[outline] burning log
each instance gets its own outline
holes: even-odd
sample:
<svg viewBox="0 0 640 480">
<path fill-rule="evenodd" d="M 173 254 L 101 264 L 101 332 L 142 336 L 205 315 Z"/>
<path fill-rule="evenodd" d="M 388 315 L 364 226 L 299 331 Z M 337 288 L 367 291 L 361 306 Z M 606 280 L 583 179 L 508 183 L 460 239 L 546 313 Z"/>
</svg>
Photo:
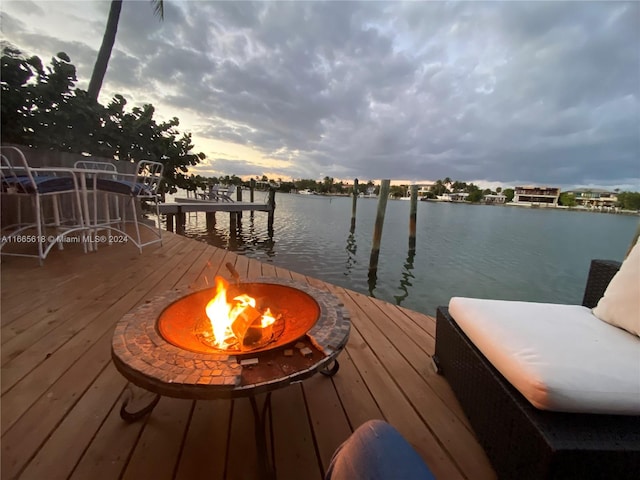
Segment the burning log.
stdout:
<svg viewBox="0 0 640 480">
<path fill-rule="evenodd" d="M 231 329 L 234 335 L 241 345 L 243 343 L 246 335 L 256 321 L 260 322 L 262 315 L 260 311 L 250 305 L 246 305 L 235 319 L 231 325 Z"/>
</svg>

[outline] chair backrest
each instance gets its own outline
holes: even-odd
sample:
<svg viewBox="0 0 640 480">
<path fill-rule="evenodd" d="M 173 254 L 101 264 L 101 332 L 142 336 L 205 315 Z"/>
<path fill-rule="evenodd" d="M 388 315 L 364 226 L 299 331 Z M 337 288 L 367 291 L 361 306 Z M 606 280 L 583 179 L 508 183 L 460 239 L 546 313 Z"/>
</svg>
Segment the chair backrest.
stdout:
<svg viewBox="0 0 640 480">
<path fill-rule="evenodd" d="M 101 177 L 109 176 L 114 179 L 118 178 L 117 177 L 117 170 L 116 166 L 112 163 L 108 162 L 88 160 L 79 160 L 74 163 L 74 168 L 82 169 L 87 170 L 95 170 L 97 174 Z M 101 175 L 104 173 L 106 175 Z"/>
<path fill-rule="evenodd" d="M 229 198 L 230 197 L 235 193 L 236 189 L 236 185 L 233 185 L 233 184 L 229 186 L 227 191 L 226 194 Z"/>
<path fill-rule="evenodd" d="M 0 156 L 1 160 L 0 169 L 2 181 L 2 192 L 9 193 L 27 193 L 27 187 L 30 186 L 33 192 L 38 192 L 37 186 L 26 158 L 23 152 L 16 147 L 10 146 L 2 146 L 0 149 Z"/>
<path fill-rule="evenodd" d="M 136 183 L 144 185 L 147 191 L 152 194 L 156 194 L 162 179 L 164 165 L 162 163 L 146 160 L 138 161 L 137 168 Z"/>
</svg>

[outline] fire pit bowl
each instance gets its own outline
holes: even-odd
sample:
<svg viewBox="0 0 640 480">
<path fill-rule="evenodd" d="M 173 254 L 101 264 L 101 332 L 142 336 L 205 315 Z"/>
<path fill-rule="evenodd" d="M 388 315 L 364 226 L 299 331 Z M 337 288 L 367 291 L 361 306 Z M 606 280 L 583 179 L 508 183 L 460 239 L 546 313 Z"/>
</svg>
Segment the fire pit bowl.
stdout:
<svg viewBox="0 0 640 480">
<path fill-rule="evenodd" d="M 200 399 L 233 398 L 267 392 L 323 371 L 334 361 L 347 342 L 350 330 L 349 316 L 342 304 L 333 294 L 296 281 L 276 278 L 261 278 L 230 286 L 231 295 L 235 291 L 247 293 L 269 306 L 278 316 L 267 342 L 247 351 L 239 349 L 221 350 L 202 336 L 202 325 L 205 320 L 204 308 L 211 299 L 213 288 L 195 292 L 185 289 L 176 289 L 154 298 L 125 315 L 116 326 L 112 343 L 112 358 L 117 369 L 133 384 L 156 394 L 180 398 Z"/>
<path fill-rule="evenodd" d="M 279 314 L 273 326 L 270 338 L 256 347 L 243 349 L 237 346 L 225 350 L 217 347 L 201 332 L 208 331 L 210 322 L 205 313 L 205 307 L 215 294 L 215 288 L 206 289 L 182 297 L 171 304 L 160 314 L 157 325 L 160 335 L 170 343 L 178 347 L 195 352 L 208 353 L 244 354 L 265 351 L 285 345 L 305 335 L 316 323 L 320 316 L 320 306 L 313 296 L 302 290 L 291 286 L 264 282 L 229 285 L 228 297 L 232 298 L 240 294 L 246 294 L 256 299 L 260 305 L 268 303 L 270 309 Z"/>
</svg>

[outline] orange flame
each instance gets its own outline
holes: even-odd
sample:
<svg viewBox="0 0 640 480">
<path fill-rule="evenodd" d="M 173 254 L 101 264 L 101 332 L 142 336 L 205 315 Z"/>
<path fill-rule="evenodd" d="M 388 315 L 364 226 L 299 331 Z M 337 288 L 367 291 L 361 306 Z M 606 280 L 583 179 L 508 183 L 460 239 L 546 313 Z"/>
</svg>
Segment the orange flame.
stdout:
<svg viewBox="0 0 640 480">
<path fill-rule="evenodd" d="M 232 328 L 238 317 L 242 315 L 247 309 L 255 311 L 256 300 L 248 295 L 244 294 L 237 296 L 233 299 L 233 304 L 227 301 L 228 282 L 224 279 L 220 277 L 215 277 L 215 285 L 216 291 L 215 295 L 208 303 L 205 308 L 206 314 L 210 321 L 214 338 L 214 343 L 218 348 L 225 349 L 242 340 L 236 337 Z M 276 321 L 275 317 L 268 308 L 267 308 L 260 318 L 260 324 L 262 328 L 267 328 Z"/>
</svg>

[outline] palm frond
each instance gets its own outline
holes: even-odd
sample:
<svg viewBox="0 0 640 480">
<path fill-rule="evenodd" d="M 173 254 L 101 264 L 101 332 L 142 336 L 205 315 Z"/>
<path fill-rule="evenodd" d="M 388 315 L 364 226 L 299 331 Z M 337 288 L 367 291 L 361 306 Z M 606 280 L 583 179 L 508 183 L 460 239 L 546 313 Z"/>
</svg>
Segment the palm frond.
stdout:
<svg viewBox="0 0 640 480">
<path fill-rule="evenodd" d="M 164 4 L 163 0 L 150 0 L 153 4 L 154 10 L 154 14 L 159 16 L 161 20 L 164 20 Z"/>
</svg>

